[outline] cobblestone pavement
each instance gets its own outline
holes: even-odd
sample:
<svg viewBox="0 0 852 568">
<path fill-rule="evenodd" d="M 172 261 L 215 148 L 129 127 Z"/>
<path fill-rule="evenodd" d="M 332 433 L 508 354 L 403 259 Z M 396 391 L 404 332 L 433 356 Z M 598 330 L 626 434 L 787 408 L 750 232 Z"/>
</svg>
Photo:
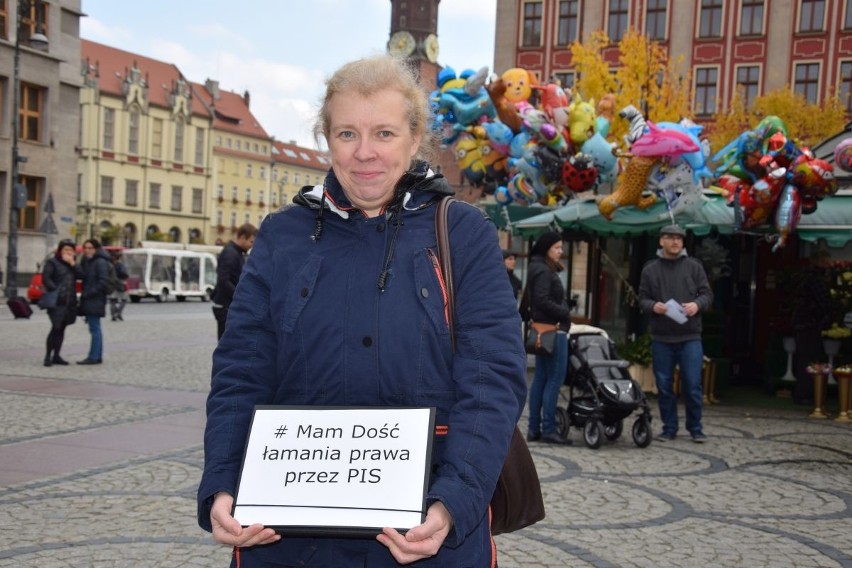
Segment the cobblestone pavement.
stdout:
<svg viewBox="0 0 852 568">
<path fill-rule="evenodd" d="M 230 551 L 213 543 L 195 522 L 195 492 L 202 465 L 203 402 L 209 383 L 210 357 L 215 341 L 215 325 L 208 303 L 129 304 L 124 322 L 103 321 L 106 343 L 103 366 L 41 366 L 48 321 L 41 311 L 28 320 L 13 321 L 8 310 L 0 314 L 0 567 L 158 567 L 227 566 Z M 575 431 L 573 447 L 532 444 L 547 503 L 547 518 L 532 528 L 497 538 L 500 567 L 803 567 L 852 567 L 852 425 L 807 419 L 807 411 L 768 411 L 719 404 L 705 409 L 706 444 L 698 445 L 683 437 L 640 450 L 629 439 L 630 423 L 625 424 L 625 436 L 596 450 L 587 449 Z M 73 362 L 85 356 L 89 337 L 82 320 L 68 330 L 63 356 Z"/>
</svg>

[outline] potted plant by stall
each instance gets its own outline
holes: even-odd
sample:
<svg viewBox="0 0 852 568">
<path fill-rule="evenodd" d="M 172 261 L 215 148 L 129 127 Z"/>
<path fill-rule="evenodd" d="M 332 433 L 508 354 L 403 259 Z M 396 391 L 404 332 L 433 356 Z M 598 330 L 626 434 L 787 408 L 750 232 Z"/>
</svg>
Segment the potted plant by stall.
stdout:
<svg viewBox="0 0 852 568">
<path fill-rule="evenodd" d="M 630 362 L 631 366 L 628 370 L 632 378 L 638 381 L 643 391 L 656 393 L 656 388 L 655 381 L 652 369 L 651 338 L 650 334 L 646 333 L 638 336 L 632 341 L 617 344 L 616 351 L 619 358 Z"/>
</svg>

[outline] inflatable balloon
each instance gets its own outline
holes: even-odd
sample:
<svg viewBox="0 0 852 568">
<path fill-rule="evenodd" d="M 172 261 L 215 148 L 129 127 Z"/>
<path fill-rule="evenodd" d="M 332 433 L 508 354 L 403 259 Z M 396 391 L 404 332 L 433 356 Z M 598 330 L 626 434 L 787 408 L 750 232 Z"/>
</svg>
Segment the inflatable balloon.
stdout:
<svg viewBox="0 0 852 568">
<path fill-rule="evenodd" d="M 615 151 L 614 145 L 606 141 L 600 133 L 596 133 L 584 143 L 581 148 L 582 153 L 590 156 L 598 173 L 598 183 L 609 183 L 615 180 L 618 170 L 618 161 Z"/>
<path fill-rule="evenodd" d="M 791 183 L 784 186 L 776 212 L 775 221 L 775 227 L 778 234 L 778 239 L 772 247 L 773 252 L 779 248 L 784 246 L 789 236 L 795 229 L 800 219 L 801 213 L 799 193 L 797 189 Z"/>
<path fill-rule="evenodd" d="M 563 162 L 561 178 L 562 185 L 571 191 L 578 193 L 590 190 L 594 188 L 598 179 L 598 173 L 591 156 L 581 153 L 577 153 Z"/>
<path fill-rule="evenodd" d="M 571 142 L 575 148 L 579 147 L 595 133 L 595 122 L 596 118 L 595 113 L 594 100 L 584 101 L 579 93 L 575 92 L 573 96 L 573 100 L 568 109 L 568 124 Z"/>
<path fill-rule="evenodd" d="M 504 72 L 501 76 L 506 88 L 504 95 L 506 99 L 515 104 L 527 102 L 532 93 L 532 86 L 534 83 L 534 79 L 526 69 L 518 68 L 511 68 Z"/>
<path fill-rule="evenodd" d="M 598 211 L 606 218 L 611 220 L 616 209 L 628 205 L 634 205 L 640 209 L 645 209 L 651 206 L 656 200 L 656 195 L 652 194 L 645 196 L 643 194 L 650 171 L 663 158 L 648 156 L 634 156 L 630 160 L 622 173 L 617 180 L 613 193 L 604 197 L 598 204 Z"/>
<path fill-rule="evenodd" d="M 686 161 L 693 173 L 693 182 L 699 185 L 701 178 L 713 178 L 712 172 L 707 168 L 706 163 L 707 154 L 704 153 L 710 148 L 702 144 L 698 137 L 704 127 L 696 124 L 684 118 L 680 123 L 662 122 L 656 123 L 656 126 L 663 129 L 676 130 L 681 132 L 688 137 L 700 148 L 696 151 L 684 153 L 681 158 Z"/>
<path fill-rule="evenodd" d="M 630 146 L 630 153 L 636 156 L 679 156 L 686 153 L 700 151 L 700 145 L 692 140 L 690 136 L 678 130 L 670 130 L 659 128 L 650 121 L 646 123 L 648 130 Z"/>
<path fill-rule="evenodd" d="M 844 171 L 848 172 L 852 172 L 852 138 L 848 138 L 843 140 L 836 146 L 834 154 L 834 165 Z"/>
<path fill-rule="evenodd" d="M 516 107 L 505 95 L 507 88 L 505 82 L 498 78 L 485 87 L 498 116 L 501 121 L 517 134 L 523 128 L 523 121 Z"/>
<path fill-rule="evenodd" d="M 634 105 L 627 105 L 619 112 L 619 116 L 624 119 L 628 120 L 629 124 L 629 131 L 624 137 L 624 141 L 628 148 L 646 132 L 646 122 L 641 112 Z"/>
<path fill-rule="evenodd" d="M 668 160 L 663 160 L 650 171 L 646 187 L 667 202 L 667 212 L 659 214 L 659 218 L 663 219 L 680 215 L 693 213 L 703 201 L 701 188 L 694 180 L 694 173 L 689 163 L 684 160 L 679 160 L 672 165 Z"/>
</svg>

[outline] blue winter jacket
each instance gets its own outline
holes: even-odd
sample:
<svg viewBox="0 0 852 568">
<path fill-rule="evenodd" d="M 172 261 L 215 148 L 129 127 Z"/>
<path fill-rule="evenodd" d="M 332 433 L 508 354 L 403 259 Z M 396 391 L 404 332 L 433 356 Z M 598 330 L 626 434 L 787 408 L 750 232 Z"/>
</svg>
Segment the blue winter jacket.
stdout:
<svg viewBox="0 0 852 568">
<path fill-rule="evenodd" d="M 416 566 L 467 567 L 491 566 L 492 554 L 487 508 L 526 396 L 526 358 L 522 344 L 520 321 L 493 224 L 472 206 L 458 202 L 448 209 L 456 308 L 456 352 L 452 349 L 437 265 L 434 217 L 436 201 L 451 191 L 444 178 L 423 173 L 405 175 L 396 190 L 399 197 L 384 214 L 370 219 L 349 204 L 332 172 L 323 187 L 303 188 L 295 202 L 264 219 L 230 307 L 228 328 L 215 351 L 205 439 L 205 467 L 198 494 L 198 521 L 208 531 L 213 496 L 221 490 L 234 495 L 252 410 L 258 404 L 337 406 L 436 406 L 436 425 L 447 426 L 446 435 L 435 435 L 428 505 L 440 500 L 452 515 L 453 527 L 438 555 Z M 398 566 L 386 548 L 372 538 L 354 539 L 284 537 L 279 543 L 240 551 L 244 567 L 256 559 L 288 566 Z"/>
</svg>

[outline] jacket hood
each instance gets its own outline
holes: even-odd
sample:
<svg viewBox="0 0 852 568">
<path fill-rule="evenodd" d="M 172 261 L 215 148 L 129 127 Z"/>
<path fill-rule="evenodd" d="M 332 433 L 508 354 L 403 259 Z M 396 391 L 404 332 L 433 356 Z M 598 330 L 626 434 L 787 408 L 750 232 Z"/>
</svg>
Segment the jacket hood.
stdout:
<svg viewBox="0 0 852 568">
<path fill-rule="evenodd" d="M 688 257 L 688 254 L 685 248 L 681 250 L 681 252 L 674 258 L 670 258 L 666 257 L 663 249 L 660 247 L 657 251 L 657 255 L 660 259 L 665 260 L 674 261 L 672 260 L 677 260 L 681 258 Z"/>
</svg>

